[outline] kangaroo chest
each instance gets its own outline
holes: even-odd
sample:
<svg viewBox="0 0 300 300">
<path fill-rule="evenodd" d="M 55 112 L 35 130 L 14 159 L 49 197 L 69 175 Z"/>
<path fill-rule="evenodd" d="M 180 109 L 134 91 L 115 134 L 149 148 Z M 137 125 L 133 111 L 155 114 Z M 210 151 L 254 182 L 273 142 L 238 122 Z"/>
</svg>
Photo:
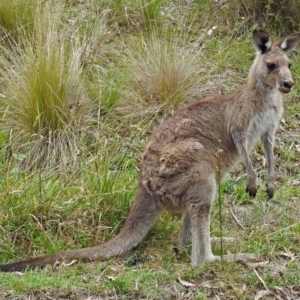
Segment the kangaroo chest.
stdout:
<svg viewBox="0 0 300 300">
<path fill-rule="evenodd" d="M 273 105 L 269 107 L 254 115 L 254 116 L 250 121 L 246 135 L 247 135 L 248 145 L 250 149 L 252 149 L 257 141 L 262 137 L 262 135 L 268 132 L 274 133 L 277 127 L 283 112 L 283 109 L 281 105 Z"/>
</svg>

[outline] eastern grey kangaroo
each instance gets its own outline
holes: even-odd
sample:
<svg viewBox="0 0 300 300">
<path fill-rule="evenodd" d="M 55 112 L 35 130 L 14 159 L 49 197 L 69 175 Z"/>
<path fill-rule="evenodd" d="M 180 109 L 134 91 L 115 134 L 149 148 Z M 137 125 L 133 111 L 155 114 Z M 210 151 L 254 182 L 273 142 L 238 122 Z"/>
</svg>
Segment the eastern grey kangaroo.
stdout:
<svg viewBox="0 0 300 300">
<path fill-rule="evenodd" d="M 218 163 L 222 179 L 241 158 L 245 163 L 248 179 L 246 190 L 250 196 L 255 197 L 257 190 L 256 177 L 249 154 L 257 142 L 261 139 L 267 161 L 267 174 L 266 193 L 270 199 L 274 195 L 274 165 L 273 148 L 275 131 L 283 112 L 282 93 L 289 93 L 293 86 L 293 82 L 290 70 L 290 62 L 285 53 L 293 50 L 300 40 L 300 33 L 288 36 L 273 44 L 267 32 L 257 28 L 253 32 L 253 43 L 256 50 L 256 57 L 251 67 L 247 83 L 231 94 L 210 96 L 182 108 L 159 125 L 150 138 L 142 157 L 137 192 L 131 210 L 121 231 L 115 238 L 101 245 L 87 248 L 60 252 L 0 266 L 0 271 L 13 271 L 45 266 L 56 262 L 76 260 L 87 262 L 104 259 L 125 254 L 135 247 L 143 239 L 162 210 L 184 213 L 179 239 L 182 244 L 192 243 L 191 264 L 196 266 L 205 262 L 220 259 L 212 254 L 210 239 L 210 211 L 215 195 L 219 176 L 217 168 Z M 225 260 L 247 260 L 253 258 L 253 254 L 224 255 Z"/>
</svg>

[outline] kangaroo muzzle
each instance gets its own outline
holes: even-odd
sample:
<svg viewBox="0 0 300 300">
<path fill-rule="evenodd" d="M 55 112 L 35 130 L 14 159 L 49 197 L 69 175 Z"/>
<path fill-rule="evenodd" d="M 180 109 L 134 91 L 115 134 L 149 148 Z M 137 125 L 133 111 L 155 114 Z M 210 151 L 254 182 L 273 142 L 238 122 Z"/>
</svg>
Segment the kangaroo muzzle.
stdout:
<svg viewBox="0 0 300 300">
<path fill-rule="evenodd" d="M 294 83 L 292 80 L 286 80 L 280 85 L 279 89 L 281 92 L 286 93 L 290 92 L 292 90 Z"/>
</svg>

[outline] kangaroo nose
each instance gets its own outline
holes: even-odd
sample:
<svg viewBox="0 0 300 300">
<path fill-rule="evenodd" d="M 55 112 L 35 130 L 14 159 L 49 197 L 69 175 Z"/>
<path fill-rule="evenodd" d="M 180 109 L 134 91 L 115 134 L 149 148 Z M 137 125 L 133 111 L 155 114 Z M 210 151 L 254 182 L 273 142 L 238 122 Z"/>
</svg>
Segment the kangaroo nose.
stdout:
<svg viewBox="0 0 300 300">
<path fill-rule="evenodd" d="M 292 88 L 294 84 L 293 81 L 291 81 L 285 80 L 283 83 L 283 88 L 288 91 L 290 91 Z"/>
</svg>

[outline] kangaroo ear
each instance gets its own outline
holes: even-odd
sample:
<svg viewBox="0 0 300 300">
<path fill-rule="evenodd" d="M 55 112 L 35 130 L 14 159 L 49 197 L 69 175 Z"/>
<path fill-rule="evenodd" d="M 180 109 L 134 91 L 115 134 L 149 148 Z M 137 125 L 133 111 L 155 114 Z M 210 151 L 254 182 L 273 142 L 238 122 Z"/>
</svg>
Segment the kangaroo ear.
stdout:
<svg viewBox="0 0 300 300">
<path fill-rule="evenodd" d="M 282 49 L 285 52 L 289 52 L 293 50 L 296 47 L 300 40 L 300 33 L 297 33 L 284 38 L 279 41 L 275 43 L 275 45 Z"/>
<path fill-rule="evenodd" d="M 253 32 L 253 43 L 255 48 L 259 53 L 263 54 L 267 52 L 270 48 L 272 44 L 271 40 L 267 32 L 262 29 L 256 28 Z"/>
</svg>

